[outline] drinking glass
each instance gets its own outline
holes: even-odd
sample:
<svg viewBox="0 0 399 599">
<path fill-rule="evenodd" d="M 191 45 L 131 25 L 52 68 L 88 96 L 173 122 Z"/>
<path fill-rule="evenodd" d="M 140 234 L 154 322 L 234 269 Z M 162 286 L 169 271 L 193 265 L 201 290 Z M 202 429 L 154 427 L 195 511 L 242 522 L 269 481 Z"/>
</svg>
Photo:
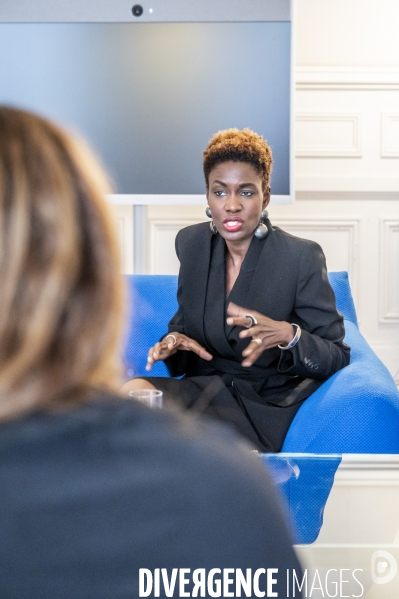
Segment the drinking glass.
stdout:
<svg viewBox="0 0 399 599">
<path fill-rule="evenodd" d="M 163 396 L 162 391 L 153 389 L 137 389 L 129 392 L 129 397 L 139 401 L 144 404 L 151 408 L 162 408 Z"/>
</svg>

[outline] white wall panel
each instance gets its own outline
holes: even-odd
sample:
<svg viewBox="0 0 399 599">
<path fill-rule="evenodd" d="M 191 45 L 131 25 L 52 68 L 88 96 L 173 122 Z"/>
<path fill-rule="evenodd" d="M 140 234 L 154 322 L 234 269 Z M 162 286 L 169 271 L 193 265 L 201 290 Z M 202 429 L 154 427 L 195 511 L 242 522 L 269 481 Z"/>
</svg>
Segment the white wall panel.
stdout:
<svg viewBox="0 0 399 599">
<path fill-rule="evenodd" d="M 179 262 L 175 253 L 175 238 L 179 230 L 184 227 L 197 222 L 195 219 L 181 219 L 172 217 L 168 222 L 164 219 L 160 220 L 149 220 L 150 240 L 150 274 L 177 274 L 179 270 Z"/>
<path fill-rule="evenodd" d="M 339 113 L 316 113 L 297 113 L 296 118 L 296 148 L 295 152 L 296 156 L 307 157 L 362 157 L 361 140 L 361 114 Z"/>
<path fill-rule="evenodd" d="M 381 156 L 384 158 L 399 158 L 399 112 L 393 113 L 383 112 L 382 115 L 381 142 Z"/>
<path fill-rule="evenodd" d="M 381 240 L 380 267 L 380 322 L 399 323 L 399 220 L 382 219 L 380 228 Z"/>
<path fill-rule="evenodd" d="M 296 95 L 297 127 L 296 147 L 297 151 L 296 170 L 296 191 L 384 192 L 399 194 L 399 122 L 398 118 L 399 95 L 399 67 L 338 67 L 302 66 L 297 68 L 297 91 Z M 339 121 L 346 116 L 354 115 L 352 130 L 349 122 Z M 331 122 L 323 121 L 323 115 L 333 114 Z"/>
</svg>

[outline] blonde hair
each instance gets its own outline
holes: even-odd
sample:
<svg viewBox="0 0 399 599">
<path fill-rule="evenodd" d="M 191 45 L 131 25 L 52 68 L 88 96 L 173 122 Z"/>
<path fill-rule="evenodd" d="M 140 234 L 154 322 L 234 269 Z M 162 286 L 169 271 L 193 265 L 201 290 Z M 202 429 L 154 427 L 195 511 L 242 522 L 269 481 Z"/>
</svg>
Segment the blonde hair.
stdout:
<svg viewBox="0 0 399 599">
<path fill-rule="evenodd" d="M 96 160 L 85 145 L 45 119 L 27 112 L 7 107 L 0 108 L 0 419 L 8 418 L 55 401 L 67 402 L 94 387 L 117 388 L 120 362 L 117 357 L 122 305 L 122 295 L 119 266 L 119 253 L 113 228 L 103 194 L 109 191 L 109 184 Z"/>
<path fill-rule="evenodd" d="M 203 166 L 206 184 L 207 189 L 209 184 L 209 175 L 212 169 L 219 164 L 227 161 L 244 162 L 251 164 L 262 178 L 262 185 L 263 191 L 267 191 L 270 185 L 270 179 L 273 161 L 271 149 L 264 138 L 251 130 L 247 128 L 240 130 L 236 128 L 218 131 L 211 139 L 206 149 L 203 154 Z"/>
</svg>

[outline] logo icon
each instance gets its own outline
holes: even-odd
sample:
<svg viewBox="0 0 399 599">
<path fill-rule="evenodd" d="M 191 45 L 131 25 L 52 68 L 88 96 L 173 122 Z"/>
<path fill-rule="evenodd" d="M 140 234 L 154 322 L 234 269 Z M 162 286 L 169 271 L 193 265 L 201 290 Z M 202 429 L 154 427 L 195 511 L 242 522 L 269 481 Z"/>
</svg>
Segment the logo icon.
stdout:
<svg viewBox="0 0 399 599">
<path fill-rule="evenodd" d="M 379 584 L 385 584 L 393 580 L 397 572 L 397 564 L 396 560 L 392 554 L 383 550 L 377 550 L 372 554 L 371 561 L 371 576 L 374 583 Z"/>
</svg>

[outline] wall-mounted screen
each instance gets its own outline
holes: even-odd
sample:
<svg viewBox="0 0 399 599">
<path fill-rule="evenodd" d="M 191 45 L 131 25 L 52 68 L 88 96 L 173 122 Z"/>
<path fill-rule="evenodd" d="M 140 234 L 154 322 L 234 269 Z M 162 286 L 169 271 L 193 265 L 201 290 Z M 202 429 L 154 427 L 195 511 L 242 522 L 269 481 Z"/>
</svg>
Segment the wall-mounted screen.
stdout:
<svg viewBox="0 0 399 599">
<path fill-rule="evenodd" d="M 0 102 L 35 110 L 79 131 L 89 139 L 113 178 L 118 193 L 140 195 L 179 194 L 190 195 L 203 194 L 202 153 L 212 135 L 220 129 L 249 127 L 266 138 L 273 151 L 272 194 L 288 202 L 292 196 L 291 115 L 291 20 L 229 22 L 225 22 L 138 22 L 131 13 L 128 22 L 4 22 L 0 24 Z"/>
</svg>

